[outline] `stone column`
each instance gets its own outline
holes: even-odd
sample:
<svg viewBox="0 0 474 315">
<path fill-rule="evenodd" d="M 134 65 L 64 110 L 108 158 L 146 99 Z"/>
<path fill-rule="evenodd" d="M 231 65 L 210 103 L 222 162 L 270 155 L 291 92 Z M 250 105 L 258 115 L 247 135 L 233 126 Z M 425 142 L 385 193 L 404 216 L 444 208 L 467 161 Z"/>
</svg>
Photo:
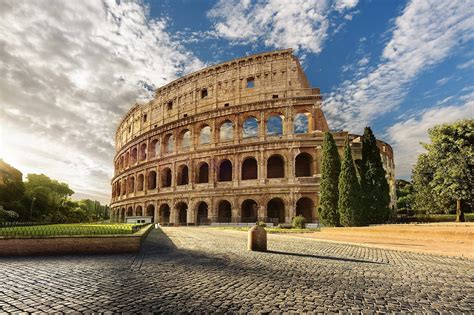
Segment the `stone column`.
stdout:
<svg viewBox="0 0 474 315">
<path fill-rule="evenodd" d="M 257 220 L 260 221 L 261 221 L 265 220 L 266 214 L 265 216 L 266 209 L 266 205 L 262 204 L 261 204 L 258 209 L 258 216 Z"/>
</svg>

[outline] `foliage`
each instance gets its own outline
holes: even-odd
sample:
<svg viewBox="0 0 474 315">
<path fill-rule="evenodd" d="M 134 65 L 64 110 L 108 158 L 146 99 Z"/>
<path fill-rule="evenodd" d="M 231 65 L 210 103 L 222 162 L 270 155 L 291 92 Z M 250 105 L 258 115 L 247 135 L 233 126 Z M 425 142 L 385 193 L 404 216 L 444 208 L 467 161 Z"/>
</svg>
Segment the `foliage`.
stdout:
<svg viewBox="0 0 474 315">
<path fill-rule="evenodd" d="M 122 234 L 131 234 L 137 231 L 145 225 L 142 224 L 122 224 L 58 224 L 36 225 L 21 225 L 0 224 L 0 236 L 14 237 L 17 236 L 40 236 L 63 235 L 99 235 Z"/>
<path fill-rule="evenodd" d="M 258 224 L 257 225 L 261 227 L 266 227 L 266 223 L 264 221 L 260 221 L 256 223 Z"/>
<path fill-rule="evenodd" d="M 415 198 L 413 185 L 409 182 L 405 180 L 401 179 L 397 179 L 399 180 L 396 180 L 396 184 L 397 190 L 396 189 L 397 201 L 397 209 L 402 210 L 409 210 L 413 209 L 414 200 Z"/>
<path fill-rule="evenodd" d="M 386 178 L 386 173 L 383 167 L 379 149 L 377 146 L 376 139 L 369 127 L 365 127 L 362 139 L 362 159 L 360 163 L 360 181 L 363 213 L 360 222 L 362 225 L 382 223 L 387 222 L 390 211 L 389 206 L 390 200 L 389 189 L 389 185 Z"/>
<path fill-rule="evenodd" d="M 306 221 L 304 216 L 300 215 L 293 217 L 292 222 L 292 227 L 294 228 L 301 229 L 305 229 L 306 225 Z"/>
<path fill-rule="evenodd" d="M 25 189 L 23 182 L 9 179 L 5 179 L 4 185 L 0 185 L 0 204 L 5 210 L 9 211 L 13 211 L 17 213 L 20 217 L 27 216 L 27 208 L 25 207 L 26 199 L 24 195 Z"/>
<path fill-rule="evenodd" d="M 338 201 L 339 196 L 338 191 L 338 185 L 340 169 L 340 159 L 336 144 L 331 133 L 329 132 L 325 132 L 323 143 L 323 149 L 321 167 L 320 198 L 320 219 L 323 224 L 327 226 L 339 226 Z"/>
<path fill-rule="evenodd" d="M 340 224 L 343 226 L 357 226 L 361 221 L 360 193 L 360 189 L 356 171 L 352 157 L 351 147 L 350 147 L 348 138 L 346 138 L 344 148 L 344 153 L 341 165 L 341 171 L 339 177 L 339 183 L 338 187 L 339 193 L 338 208 L 340 219 Z"/>
</svg>

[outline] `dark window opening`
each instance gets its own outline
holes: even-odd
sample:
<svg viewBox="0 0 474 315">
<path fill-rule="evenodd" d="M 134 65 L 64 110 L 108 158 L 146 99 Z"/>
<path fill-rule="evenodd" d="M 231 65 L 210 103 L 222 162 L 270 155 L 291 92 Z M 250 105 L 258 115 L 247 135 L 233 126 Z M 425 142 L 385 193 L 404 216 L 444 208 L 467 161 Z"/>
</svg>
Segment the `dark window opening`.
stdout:
<svg viewBox="0 0 474 315">
<path fill-rule="evenodd" d="M 284 223 L 285 221 L 285 209 L 283 201 L 279 198 L 273 198 L 268 202 L 267 207 L 267 218 L 269 222 L 273 222 L 275 224 Z"/>
<path fill-rule="evenodd" d="M 248 78 L 247 77 L 247 82 L 246 87 L 249 88 L 253 88 L 255 85 L 254 78 L 252 77 Z"/>
<path fill-rule="evenodd" d="M 232 163 L 228 160 L 224 160 L 220 165 L 219 170 L 218 182 L 219 180 L 220 182 L 227 181 L 232 181 Z"/>
<path fill-rule="evenodd" d="M 219 203 L 218 210 L 218 222 L 231 222 L 232 217 L 231 204 L 227 201 L 224 200 Z"/>
<path fill-rule="evenodd" d="M 296 157 L 295 162 L 295 176 L 298 177 L 307 177 L 312 176 L 312 168 L 313 160 L 311 155 L 307 153 L 301 153 Z"/>
<path fill-rule="evenodd" d="M 257 162 L 254 158 L 248 158 L 243 162 L 242 167 L 242 180 L 246 180 L 257 179 L 258 175 L 258 171 Z"/>
<path fill-rule="evenodd" d="M 146 122 L 147 120 L 147 114 L 144 114 L 143 118 L 143 122 Z"/>
<path fill-rule="evenodd" d="M 209 181 L 209 167 L 207 163 L 203 163 L 199 168 L 198 181 L 198 183 L 208 183 Z"/>
<path fill-rule="evenodd" d="M 284 176 L 284 162 L 283 158 L 277 155 L 270 157 L 267 161 L 267 178 L 283 178 Z"/>
<path fill-rule="evenodd" d="M 189 114 L 185 114 L 182 116 L 186 118 L 188 115 Z"/>
<path fill-rule="evenodd" d="M 186 225 L 187 221 L 187 209 L 188 209 L 187 205 L 183 202 L 179 204 L 178 203 L 177 209 L 178 207 L 178 220 L 179 224 Z"/>
<path fill-rule="evenodd" d="M 164 170 L 162 176 L 162 187 L 171 187 L 172 177 L 171 170 L 168 168 Z"/>
<path fill-rule="evenodd" d="M 209 224 L 208 215 L 208 206 L 205 202 L 201 202 L 198 207 L 197 216 L 197 223 L 198 225 L 203 224 Z"/>
<path fill-rule="evenodd" d="M 162 223 L 169 223 L 170 219 L 170 208 L 167 204 L 163 204 L 160 208 L 159 215 L 160 218 L 159 222 Z"/>
<path fill-rule="evenodd" d="M 249 223 L 256 222 L 257 220 L 258 207 L 256 202 L 254 200 L 248 199 L 243 202 L 242 205 L 241 212 L 242 210 L 241 217 L 241 221 L 245 223 Z"/>
<path fill-rule="evenodd" d="M 275 94 L 274 93 L 272 98 L 274 99 L 278 99 L 279 97 L 279 96 Z"/>
<path fill-rule="evenodd" d="M 187 166 L 183 166 L 181 169 L 178 180 L 178 185 L 187 185 L 189 182 L 188 168 Z"/>
<path fill-rule="evenodd" d="M 313 217 L 312 213 L 313 213 L 314 204 L 312 200 L 306 197 L 305 197 L 298 199 L 296 206 L 296 216 L 301 215 L 305 218 L 307 223 L 313 222 Z"/>
<path fill-rule="evenodd" d="M 204 98 L 208 96 L 208 90 L 206 89 L 202 89 L 201 92 L 201 98 Z"/>
<path fill-rule="evenodd" d="M 169 101 L 167 104 L 167 109 L 170 110 L 173 108 L 173 101 Z"/>
<path fill-rule="evenodd" d="M 229 103 L 225 103 L 224 106 L 225 107 L 229 107 Z"/>
</svg>

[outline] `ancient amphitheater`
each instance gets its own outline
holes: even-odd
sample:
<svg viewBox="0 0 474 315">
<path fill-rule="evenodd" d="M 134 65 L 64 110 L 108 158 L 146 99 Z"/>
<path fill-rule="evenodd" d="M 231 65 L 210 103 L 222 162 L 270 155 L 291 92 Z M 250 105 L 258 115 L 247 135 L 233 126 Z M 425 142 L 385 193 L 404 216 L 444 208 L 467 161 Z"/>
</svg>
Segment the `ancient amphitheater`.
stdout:
<svg viewBox="0 0 474 315">
<path fill-rule="evenodd" d="M 176 80 L 156 90 L 154 99 L 143 105 L 134 105 L 120 122 L 116 134 L 115 176 L 112 180 L 111 216 L 113 221 L 123 221 L 126 216 L 152 216 L 155 222 L 173 225 L 194 225 L 218 222 L 254 222 L 258 219 L 273 223 L 290 222 L 293 216 L 301 214 L 310 222 L 318 222 L 318 212 L 321 151 L 323 135 L 329 128 L 321 108 L 322 99 L 318 88 L 311 88 L 298 60 L 289 49 L 253 55 L 209 67 Z M 379 145 L 393 196 L 394 192 L 394 166 L 392 148 L 379 140 Z M 341 153 L 345 137 L 349 135 L 355 159 L 360 158 L 361 152 L 360 136 L 334 130 L 333 134 Z"/>
</svg>

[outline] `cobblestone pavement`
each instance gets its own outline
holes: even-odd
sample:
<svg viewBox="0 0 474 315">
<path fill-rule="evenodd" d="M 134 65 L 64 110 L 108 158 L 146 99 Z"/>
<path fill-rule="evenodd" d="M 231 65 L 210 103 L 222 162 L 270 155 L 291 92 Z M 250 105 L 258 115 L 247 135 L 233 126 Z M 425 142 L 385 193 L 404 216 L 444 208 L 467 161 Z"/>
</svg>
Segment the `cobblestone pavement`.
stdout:
<svg viewBox="0 0 474 315">
<path fill-rule="evenodd" d="M 0 312 L 139 312 L 174 312 L 178 311 L 201 312 L 269 312 L 273 311 L 288 312 L 361 311 L 470 312 L 474 311 L 474 284 L 473 279 L 474 261 L 470 260 L 347 245 L 279 235 L 269 235 L 269 253 L 246 252 L 246 233 L 205 228 L 166 228 L 161 232 L 153 231 L 147 239 L 140 253 L 136 255 L 114 255 L 20 258 L 0 258 Z"/>
</svg>

